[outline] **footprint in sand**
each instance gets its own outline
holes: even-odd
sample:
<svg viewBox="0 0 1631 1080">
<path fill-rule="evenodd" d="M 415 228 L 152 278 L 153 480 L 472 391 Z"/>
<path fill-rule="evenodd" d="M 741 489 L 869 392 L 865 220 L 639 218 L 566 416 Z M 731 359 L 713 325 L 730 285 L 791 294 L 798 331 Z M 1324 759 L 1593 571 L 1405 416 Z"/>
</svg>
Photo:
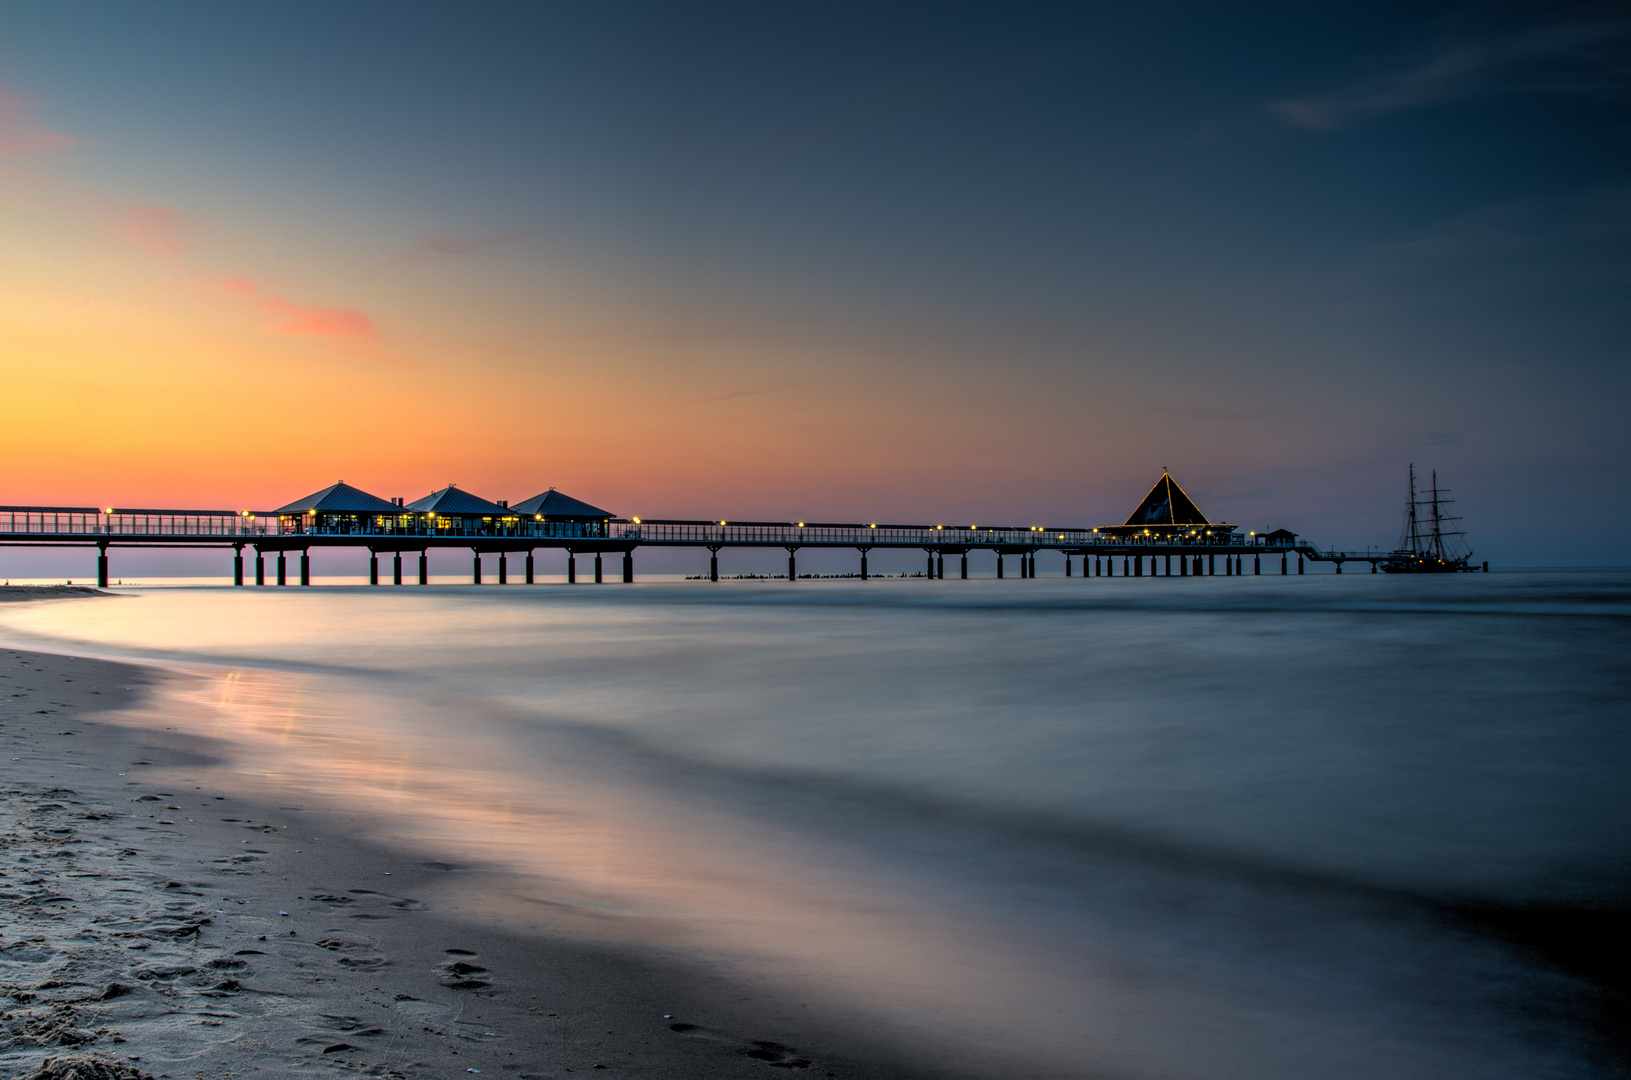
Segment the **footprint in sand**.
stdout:
<svg viewBox="0 0 1631 1080">
<path fill-rule="evenodd" d="M 802 1070 L 810 1068 L 813 1062 L 792 1048 L 776 1042 L 765 1040 L 741 1041 L 698 1025 L 684 1022 L 676 1022 L 669 1025 L 670 1030 L 682 1035 L 736 1046 L 741 1054 L 751 1059 L 762 1062 L 773 1068 Z"/>
<path fill-rule="evenodd" d="M 490 981 L 476 977 L 488 973 L 486 968 L 465 960 L 455 959 L 441 965 L 440 970 L 443 974 L 440 984 L 451 989 L 470 990 L 486 989 L 491 985 Z M 476 957 L 476 953 L 470 950 L 455 948 L 445 950 L 447 955 L 454 957 Z"/>
</svg>

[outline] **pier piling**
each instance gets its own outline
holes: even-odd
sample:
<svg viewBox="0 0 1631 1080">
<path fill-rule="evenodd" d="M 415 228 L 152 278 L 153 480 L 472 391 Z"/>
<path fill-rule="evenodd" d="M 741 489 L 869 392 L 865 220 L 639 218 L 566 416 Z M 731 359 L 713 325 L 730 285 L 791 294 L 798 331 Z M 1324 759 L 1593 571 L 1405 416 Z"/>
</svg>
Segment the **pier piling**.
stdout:
<svg viewBox="0 0 1631 1080">
<path fill-rule="evenodd" d="M 503 585 L 507 585 L 507 552 L 499 552 L 498 575 L 498 584 Z"/>
<path fill-rule="evenodd" d="M 400 549 L 393 552 L 393 585 L 400 586 L 403 584 L 403 568 L 402 553 Z"/>
<path fill-rule="evenodd" d="M 479 550 L 473 550 L 473 585 L 482 585 L 482 574 L 481 555 Z"/>
<path fill-rule="evenodd" d="M 567 583 L 571 584 L 576 582 L 576 573 L 575 552 L 568 548 L 567 553 L 568 557 L 567 562 Z"/>
<path fill-rule="evenodd" d="M 594 580 L 596 584 L 603 584 L 603 577 L 602 553 L 596 550 L 594 557 Z"/>
<path fill-rule="evenodd" d="M 419 557 L 418 576 L 418 581 L 419 585 L 424 586 L 428 585 L 428 550 L 422 550 Z"/>
<path fill-rule="evenodd" d="M 624 583 L 634 583 L 634 561 L 632 550 L 627 550 L 623 554 L 622 579 Z"/>
<path fill-rule="evenodd" d="M 715 546 L 710 546 L 710 564 L 709 577 L 711 582 L 718 582 L 719 578 L 718 565 L 718 555 L 719 547 Z M 864 555 L 863 553 L 863 577 L 864 575 Z"/>
<path fill-rule="evenodd" d="M 369 586 L 376 586 L 379 584 L 378 577 L 378 557 L 377 552 L 370 550 L 369 567 Z"/>
<path fill-rule="evenodd" d="M 309 550 L 302 549 L 300 555 L 300 586 L 307 587 L 311 585 L 310 570 L 310 563 Z"/>
<path fill-rule="evenodd" d="M 968 580 L 968 556 L 966 550 L 961 556 L 961 567 L 960 576 L 962 580 Z"/>
<path fill-rule="evenodd" d="M 263 552 L 257 546 L 255 556 L 255 582 L 256 586 L 265 587 L 265 569 Z"/>
<path fill-rule="evenodd" d="M 525 584 L 531 585 L 535 583 L 535 558 L 533 550 L 528 550 L 526 554 L 524 570 L 525 580 Z"/>
<path fill-rule="evenodd" d="M 234 564 L 234 586 L 244 586 L 243 544 L 235 545 Z"/>
<path fill-rule="evenodd" d="M 276 575 L 277 585 L 281 587 L 286 586 L 286 552 L 280 550 L 278 553 Z"/>
</svg>

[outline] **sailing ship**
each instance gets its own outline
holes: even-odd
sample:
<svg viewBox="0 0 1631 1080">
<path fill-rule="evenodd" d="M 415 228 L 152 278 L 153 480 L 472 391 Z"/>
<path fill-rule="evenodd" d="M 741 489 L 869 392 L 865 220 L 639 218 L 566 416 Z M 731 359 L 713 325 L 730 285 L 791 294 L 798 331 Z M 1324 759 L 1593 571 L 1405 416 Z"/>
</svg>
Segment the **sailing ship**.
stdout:
<svg viewBox="0 0 1631 1080">
<path fill-rule="evenodd" d="M 1448 498 L 1449 490 L 1439 487 L 1435 469 L 1431 474 L 1431 485 L 1426 491 L 1418 491 L 1412 462 L 1409 473 L 1409 498 L 1398 548 L 1379 564 L 1381 570 L 1390 573 L 1450 573 L 1488 570 L 1487 562 L 1481 567 L 1471 564 L 1472 553 L 1465 541 L 1465 533 L 1458 526 L 1461 519 L 1448 513 L 1454 501 Z"/>
</svg>

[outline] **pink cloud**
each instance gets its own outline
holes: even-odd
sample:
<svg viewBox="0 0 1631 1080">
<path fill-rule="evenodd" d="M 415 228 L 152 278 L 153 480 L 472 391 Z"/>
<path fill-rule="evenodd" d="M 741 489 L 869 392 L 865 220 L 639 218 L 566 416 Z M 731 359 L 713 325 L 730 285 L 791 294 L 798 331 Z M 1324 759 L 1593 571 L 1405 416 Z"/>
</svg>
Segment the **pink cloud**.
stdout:
<svg viewBox="0 0 1631 1080">
<path fill-rule="evenodd" d="M 30 118 L 22 101 L 4 88 L 0 88 L 0 159 L 39 157 L 67 147 L 76 141 L 70 136 L 47 131 L 37 126 Z"/>
<path fill-rule="evenodd" d="M 279 335 L 320 337 L 358 342 L 374 342 L 378 330 L 374 320 L 363 312 L 348 308 L 303 305 L 279 296 L 266 294 L 251 279 L 236 277 L 216 281 L 217 288 L 243 296 L 252 307 L 274 317 L 274 321 L 265 327 L 265 332 Z"/>
<path fill-rule="evenodd" d="M 192 238 L 200 229 L 197 224 L 175 210 L 159 206 L 141 206 L 131 205 L 121 211 L 111 225 L 115 234 L 137 247 L 156 254 L 167 255 L 179 255 L 186 251 Z"/>
</svg>

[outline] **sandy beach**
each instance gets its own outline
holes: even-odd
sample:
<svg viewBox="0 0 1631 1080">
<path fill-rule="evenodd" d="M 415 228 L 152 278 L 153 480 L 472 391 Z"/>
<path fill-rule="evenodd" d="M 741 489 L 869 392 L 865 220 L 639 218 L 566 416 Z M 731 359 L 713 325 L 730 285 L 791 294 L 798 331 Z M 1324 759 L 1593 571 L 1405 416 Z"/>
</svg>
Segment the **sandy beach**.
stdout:
<svg viewBox="0 0 1631 1080">
<path fill-rule="evenodd" d="M 0 900 L 6 912 L 0 938 L 0 1072 L 9 1077 L 78 1076 L 69 1065 L 98 1059 L 106 1076 L 206 1077 L 331 1075 L 336 1071 L 387 1077 L 511 1076 L 540 1079 L 598 1071 L 641 1077 L 747 1077 L 772 1069 L 835 1077 L 909 1076 L 911 1067 L 797 1016 L 798 1004 L 757 997 L 720 978 L 561 940 L 521 937 L 444 916 L 421 898 L 448 876 L 482 871 L 347 841 L 345 822 L 251 801 L 192 781 L 212 757 L 207 740 L 98 722 L 98 715 L 130 705 L 165 676 L 126 665 L 9 650 L 0 653 Z"/>
</svg>

